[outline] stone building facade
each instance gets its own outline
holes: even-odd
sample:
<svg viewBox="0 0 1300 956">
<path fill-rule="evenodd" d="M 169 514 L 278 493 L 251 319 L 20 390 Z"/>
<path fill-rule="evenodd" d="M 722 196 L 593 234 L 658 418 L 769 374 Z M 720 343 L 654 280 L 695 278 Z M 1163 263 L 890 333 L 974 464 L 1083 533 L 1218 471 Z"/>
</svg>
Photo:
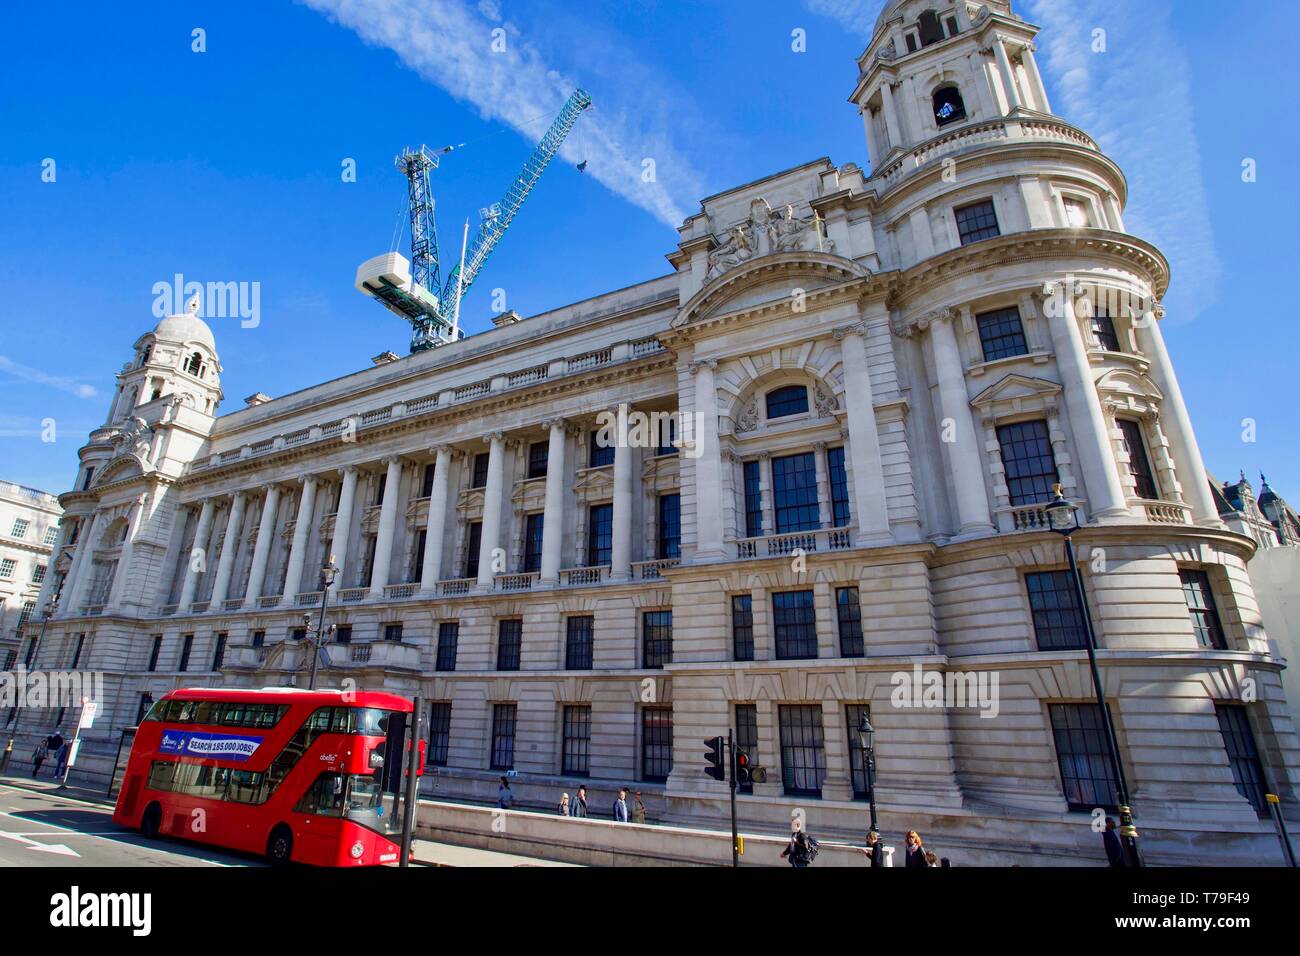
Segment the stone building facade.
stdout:
<svg viewBox="0 0 1300 956">
<path fill-rule="evenodd" d="M 24 629 L 35 613 L 40 590 L 48 573 L 53 546 L 57 538 L 61 509 L 55 496 L 46 492 L 0 480 L 0 671 L 10 670 L 16 662 Z"/>
<path fill-rule="evenodd" d="M 861 836 L 867 790 L 856 726 L 865 710 L 876 728 L 876 797 L 890 835 L 916 826 L 957 861 L 1088 862 L 1102 858 L 1092 810 L 1111 801 L 1079 614 L 1043 507 L 1056 483 L 1080 506 L 1087 601 L 1099 632 L 1100 664 L 1148 856 L 1155 862 L 1258 862 L 1277 854 L 1276 838 L 1258 810 L 1265 787 L 1296 809 L 1297 740 L 1245 567 L 1255 545 L 1220 521 L 1159 320 L 1170 269 L 1157 248 L 1124 230 L 1125 177 L 1088 135 L 1052 113 L 1034 58 L 1035 28 L 998 1 L 896 0 L 883 11 L 850 97 L 864 121 L 872 169 L 820 159 L 708 197 L 684 223 L 666 275 L 362 371 L 221 416 L 217 343 L 198 315 L 170 316 L 136 342 L 109 419 L 85 444 L 56 555 L 62 595 L 37 656 L 38 667 L 63 667 L 79 634 L 88 635 L 86 665 L 105 671 L 109 701 L 90 741 L 113 741 L 151 699 L 177 685 L 305 685 L 305 628 L 317 627 L 324 563 L 341 569 L 329 592 L 330 685 L 346 679 L 423 697 L 439 794 L 486 798 L 508 767 L 519 799 L 545 806 L 584 780 L 595 794 L 633 783 L 658 819 L 723 827 L 728 793 L 703 773 L 703 740 L 733 727 L 769 777 L 738 798 L 743 825 L 781 831 L 797 807 L 819 833 Z M 932 673 L 977 695 L 959 703 L 900 693 Z M 614 448 L 599 432 L 615 413 Z"/>
</svg>

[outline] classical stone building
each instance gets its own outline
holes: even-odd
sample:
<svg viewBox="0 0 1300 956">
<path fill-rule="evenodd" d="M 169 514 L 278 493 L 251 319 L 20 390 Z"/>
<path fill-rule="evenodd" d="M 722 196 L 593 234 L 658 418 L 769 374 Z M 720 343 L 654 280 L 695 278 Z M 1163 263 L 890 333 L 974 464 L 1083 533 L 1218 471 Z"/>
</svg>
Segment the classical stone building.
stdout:
<svg viewBox="0 0 1300 956">
<path fill-rule="evenodd" d="M 57 536 L 61 509 L 55 496 L 46 492 L 0 480 L 0 671 L 10 669 L 16 661 L 24 627 L 34 614 L 40 590 L 49 571 L 50 558 Z"/>
<path fill-rule="evenodd" d="M 1099 632 L 1101 668 L 1147 854 L 1154 862 L 1263 862 L 1281 854 L 1260 806 L 1267 787 L 1294 813 L 1298 742 L 1245 568 L 1256 545 L 1221 522 L 1158 320 L 1170 273 L 1160 250 L 1124 229 L 1125 176 L 1085 133 L 1053 114 L 1034 61 L 1035 28 L 998 1 L 895 0 L 882 13 L 850 98 L 864 120 L 871 170 L 820 159 L 708 197 L 682 225 L 668 274 L 401 359 L 383 355 L 361 372 L 216 417 L 220 368 L 213 334 L 195 314 L 169 317 L 135 342 L 109 419 L 85 444 L 58 551 L 62 594 L 37 664 L 65 667 L 79 634 L 88 635 L 86 665 L 108 672 L 106 716 L 90 735 L 103 754 L 153 697 L 177 685 L 306 683 L 304 629 L 317 626 L 321 567 L 333 556 L 328 684 L 347 678 L 423 697 L 439 794 L 488 797 L 508 767 L 519 799 L 544 806 L 585 780 L 597 809 L 618 784 L 636 784 L 656 819 L 724 826 L 727 791 L 703 774 L 703 739 L 733 728 L 769 777 L 738 797 L 743 824 L 780 831 L 798 806 L 820 834 L 860 837 L 868 816 L 857 718 L 868 709 L 877 734 L 876 794 L 890 839 L 915 826 L 955 861 L 1096 862 L 1102 854 L 1091 811 L 1113 801 L 1078 607 L 1043 508 L 1055 483 L 1080 506 L 1087 599 Z M 985 696 L 945 702 L 901 693 L 919 672 Z M 608 446 L 598 429 L 618 410 L 628 438 Z"/>
</svg>

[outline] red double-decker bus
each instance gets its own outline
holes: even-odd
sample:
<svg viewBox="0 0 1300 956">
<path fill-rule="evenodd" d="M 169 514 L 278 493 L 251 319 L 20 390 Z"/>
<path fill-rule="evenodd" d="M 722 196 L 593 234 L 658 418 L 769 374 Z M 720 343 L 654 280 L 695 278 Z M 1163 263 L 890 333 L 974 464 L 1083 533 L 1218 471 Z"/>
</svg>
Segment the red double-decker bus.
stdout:
<svg viewBox="0 0 1300 956">
<path fill-rule="evenodd" d="M 295 862 L 327 866 L 366 866 L 398 861 L 401 825 L 395 807 L 407 725 L 412 719 L 412 700 L 384 692 L 279 689 L 245 690 L 195 688 L 172 690 L 155 703 L 138 727 L 113 817 L 116 824 L 139 828 L 146 836 L 169 835 L 245 852 L 264 854 L 274 865 Z M 423 746 L 421 741 L 418 774 L 423 771 Z"/>
</svg>

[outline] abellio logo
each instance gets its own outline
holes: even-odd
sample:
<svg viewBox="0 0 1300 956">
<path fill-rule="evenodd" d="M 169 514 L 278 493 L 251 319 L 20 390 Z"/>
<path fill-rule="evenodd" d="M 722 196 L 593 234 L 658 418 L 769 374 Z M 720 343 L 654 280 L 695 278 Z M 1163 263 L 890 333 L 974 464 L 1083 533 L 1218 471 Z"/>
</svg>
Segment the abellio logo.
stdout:
<svg viewBox="0 0 1300 956">
<path fill-rule="evenodd" d="M 151 931 L 151 893 L 82 893 L 75 884 L 68 893 L 56 893 L 51 898 L 50 925 L 60 928 L 95 927 L 129 927 L 136 937 L 148 936 Z"/>
</svg>

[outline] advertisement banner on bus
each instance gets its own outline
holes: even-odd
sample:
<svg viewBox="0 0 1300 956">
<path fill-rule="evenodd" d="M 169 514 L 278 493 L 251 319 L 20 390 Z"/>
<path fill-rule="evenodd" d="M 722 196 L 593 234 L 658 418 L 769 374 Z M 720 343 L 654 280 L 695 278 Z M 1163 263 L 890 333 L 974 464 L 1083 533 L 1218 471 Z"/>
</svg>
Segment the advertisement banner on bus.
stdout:
<svg viewBox="0 0 1300 956">
<path fill-rule="evenodd" d="M 158 750 L 163 753 L 191 756 L 202 756 L 231 761 L 246 761 L 253 755 L 263 740 L 263 736 L 256 736 L 167 730 L 163 734 Z"/>
</svg>

